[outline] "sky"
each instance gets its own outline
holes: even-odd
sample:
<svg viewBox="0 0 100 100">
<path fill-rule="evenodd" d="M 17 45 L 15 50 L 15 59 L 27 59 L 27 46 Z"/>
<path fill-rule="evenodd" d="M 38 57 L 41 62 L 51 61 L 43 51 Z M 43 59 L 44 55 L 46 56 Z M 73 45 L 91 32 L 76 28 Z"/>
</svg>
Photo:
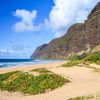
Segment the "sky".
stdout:
<svg viewBox="0 0 100 100">
<path fill-rule="evenodd" d="M 40 45 L 47 43 L 53 39 L 61 36 L 65 34 L 70 26 L 76 23 L 82 23 L 86 20 L 88 15 L 96 4 L 96 3 L 100 1 L 100 0 L 0 0 L 0 58 L 29 58 L 35 49 Z"/>
</svg>

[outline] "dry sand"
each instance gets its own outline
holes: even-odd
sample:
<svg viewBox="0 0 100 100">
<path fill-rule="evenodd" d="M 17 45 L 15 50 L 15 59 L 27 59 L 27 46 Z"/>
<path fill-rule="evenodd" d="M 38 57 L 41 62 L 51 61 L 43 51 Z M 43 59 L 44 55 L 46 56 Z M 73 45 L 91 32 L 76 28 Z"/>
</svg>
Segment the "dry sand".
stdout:
<svg viewBox="0 0 100 100">
<path fill-rule="evenodd" d="M 0 92 L 0 100 L 67 100 L 69 98 L 80 96 L 92 94 L 100 91 L 100 74 L 93 72 L 93 69 L 84 67 L 72 67 L 68 68 L 58 67 L 62 64 L 66 62 L 54 62 L 56 63 L 40 64 L 34 65 L 30 65 L 22 66 L 14 68 L 0 69 L 0 73 L 3 73 L 16 70 L 27 71 L 37 68 L 46 68 L 57 74 L 58 74 L 64 77 L 69 79 L 72 82 L 70 83 L 69 83 L 59 88 L 49 92 L 43 94 L 35 95 L 23 95 L 19 93 L 4 92 Z"/>
</svg>

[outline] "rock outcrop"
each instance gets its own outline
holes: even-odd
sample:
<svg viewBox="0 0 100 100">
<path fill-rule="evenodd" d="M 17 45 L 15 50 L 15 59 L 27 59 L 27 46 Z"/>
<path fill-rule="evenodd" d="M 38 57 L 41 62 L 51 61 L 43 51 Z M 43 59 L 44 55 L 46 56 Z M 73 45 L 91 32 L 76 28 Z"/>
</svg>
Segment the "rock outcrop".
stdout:
<svg viewBox="0 0 100 100">
<path fill-rule="evenodd" d="M 71 26 L 65 35 L 59 38 L 52 40 L 50 43 L 46 44 L 45 44 L 37 48 L 35 52 L 32 54 L 31 58 L 35 58 L 50 59 L 63 59 L 67 57 L 69 55 L 73 53 L 77 53 L 81 51 L 89 51 L 98 45 L 100 45 L 100 2 L 99 2 L 92 11 L 89 15 L 87 19 L 84 23 L 85 24 L 81 23 L 78 23 Z"/>
</svg>

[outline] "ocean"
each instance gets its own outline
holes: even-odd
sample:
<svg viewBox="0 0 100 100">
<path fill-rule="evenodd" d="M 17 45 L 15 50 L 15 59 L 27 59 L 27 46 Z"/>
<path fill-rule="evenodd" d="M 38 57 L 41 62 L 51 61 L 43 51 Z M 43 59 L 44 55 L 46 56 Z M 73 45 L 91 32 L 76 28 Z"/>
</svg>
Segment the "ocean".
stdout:
<svg viewBox="0 0 100 100">
<path fill-rule="evenodd" d="M 0 68 L 3 68 L 14 67 L 22 65 L 26 65 L 29 64 L 27 65 L 32 64 L 40 64 L 52 62 L 59 61 L 57 60 L 40 60 L 26 59 L 0 59 Z"/>
</svg>

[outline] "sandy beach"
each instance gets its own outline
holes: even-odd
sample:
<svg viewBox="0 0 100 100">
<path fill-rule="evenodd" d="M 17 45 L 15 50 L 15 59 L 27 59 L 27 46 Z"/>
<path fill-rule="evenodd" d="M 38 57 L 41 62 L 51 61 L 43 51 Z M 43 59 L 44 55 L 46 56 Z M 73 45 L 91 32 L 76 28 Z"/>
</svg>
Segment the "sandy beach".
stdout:
<svg viewBox="0 0 100 100">
<path fill-rule="evenodd" d="M 60 66 L 66 62 L 64 61 L 60 62 L 57 62 L 42 64 L 28 65 L 20 66 L 9 68 L 1 68 L 0 70 L 0 74 L 4 73 L 19 70 L 17 71 L 22 71 L 27 72 L 33 69 L 40 68 L 46 68 L 51 71 L 68 79 L 71 81 L 70 83 L 66 84 L 59 88 L 49 92 L 37 95 L 25 95 L 15 92 L 14 93 L 10 92 L 5 92 L 7 91 L 0 92 L 0 100 L 67 100 L 69 98 L 80 96 L 82 96 L 96 93 L 100 91 L 100 74 L 95 72 L 93 72 L 93 69 L 84 67 L 71 67 L 67 68 L 61 67 Z M 92 67 L 94 66 L 95 68 L 95 65 L 92 65 Z"/>
</svg>

